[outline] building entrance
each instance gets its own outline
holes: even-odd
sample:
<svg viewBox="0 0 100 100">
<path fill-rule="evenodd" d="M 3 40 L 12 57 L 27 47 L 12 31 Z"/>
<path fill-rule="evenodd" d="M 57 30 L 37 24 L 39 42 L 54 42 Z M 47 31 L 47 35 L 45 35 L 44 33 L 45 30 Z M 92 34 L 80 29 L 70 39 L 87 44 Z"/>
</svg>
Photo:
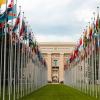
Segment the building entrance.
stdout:
<svg viewBox="0 0 100 100">
<path fill-rule="evenodd" d="M 59 67 L 52 67 L 52 83 L 59 83 Z"/>
</svg>

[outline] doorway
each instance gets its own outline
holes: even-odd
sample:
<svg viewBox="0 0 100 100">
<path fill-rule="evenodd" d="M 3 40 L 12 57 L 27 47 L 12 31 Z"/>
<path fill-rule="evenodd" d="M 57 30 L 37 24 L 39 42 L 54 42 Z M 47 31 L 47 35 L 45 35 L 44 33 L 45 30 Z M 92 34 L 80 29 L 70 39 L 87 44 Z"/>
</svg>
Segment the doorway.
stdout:
<svg viewBox="0 0 100 100">
<path fill-rule="evenodd" d="M 59 67 L 52 67 L 52 83 L 59 83 Z"/>
</svg>

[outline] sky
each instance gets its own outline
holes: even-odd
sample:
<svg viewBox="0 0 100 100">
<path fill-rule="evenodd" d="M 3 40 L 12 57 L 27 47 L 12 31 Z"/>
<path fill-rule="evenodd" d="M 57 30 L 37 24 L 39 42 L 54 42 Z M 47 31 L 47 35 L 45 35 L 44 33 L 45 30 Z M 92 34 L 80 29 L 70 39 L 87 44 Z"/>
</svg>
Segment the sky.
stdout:
<svg viewBox="0 0 100 100">
<path fill-rule="evenodd" d="M 93 17 L 93 12 L 95 11 L 96 13 L 97 9 L 97 6 L 100 5 L 100 0 L 17 0 L 18 2 L 18 6 L 21 5 L 21 8 L 25 13 L 26 18 L 31 26 L 35 37 L 38 42 L 77 42 L 83 33 L 83 31 L 91 20 L 91 17 Z"/>
</svg>

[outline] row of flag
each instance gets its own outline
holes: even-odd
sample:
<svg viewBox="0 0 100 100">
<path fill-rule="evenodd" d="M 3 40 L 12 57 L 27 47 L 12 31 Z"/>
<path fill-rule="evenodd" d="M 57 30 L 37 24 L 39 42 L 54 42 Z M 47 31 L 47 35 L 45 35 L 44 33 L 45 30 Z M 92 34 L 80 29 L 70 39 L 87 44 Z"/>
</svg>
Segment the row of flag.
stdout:
<svg viewBox="0 0 100 100">
<path fill-rule="evenodd" d="M 73 51 L 67 60 L 67 64 L 69 64 L 73 62 L 77 63 L 78 62 L 82 60 L 91 53 L 94 48 L 96 48 L 97 52 L 99 50 L 100 44 L 100 40 L 99 42 L 100 36 L 100 23 L 99 12 L 97 12 L 97 16 L 95 19 L 95 15 L 92 22 L 90 23 L 89 21 L 89 25 L 85 28 L 87 29 L 84 29 L 83 36 L 80 37 L 79 41 L 75 47 L 74 51 Z M 92 44 L 92 49 L 91 47 Z"/>
<path fill-rule="evenodd" d="M 84 29 L 83 34 L 80 38 L 79 41 L 75 47 L 73 51 L 67 60 L 67 65 L 65 67 L 65 77 L 64 75 L 65 80 L 65 84 L 79 90 L 84 93 L 86 93 L 86 94 L 94 97 L 98 100 L 100 99 L 100 22 L 99 11 L 99 7 L 97 7 L 98 12 L 96 16 L 94 12 L 94 17 L 92 18 L 92 22 L 89 22 L 89 25 Z"/>
<path fill-rule="evenodd" d="M 40 62 L 46 64 L 46 63 L 41 53 L 40 52 L 39 47 L 38 49 L 38 45 L 34 37 L 31 36 L 33 36 L 33 32 L 30 31 L 32 30 L 28 30 L 28 27 L 25 21 L 25 20 L 24 16 L 21 21 L 21 12 L 19 12 L 17 18 L 16 15 L 16 4 L 13 3 L 13 0 L 11 0 L 11 2 L 8 6 L 6 10 L 1 14 L 0 15 L 0 28 L 4 28 L 5 27 L 5 23 L 8 23 L 9 24 L 8 22 L 11 20 L 15 19 L 15 21 L 14 26 L 11 26 L 11 29 L 10 28 L 10 24 L 9 26 L 8 28 L 11 30 L 9 30 L 8 34 L 9 33 L 11 32 L 9 31 L 12 31 L 14 36 L 15 34 L 18 38 L 19 37 L 17 41 L 20 41 L 20 38 L 22 38 L 22 40 L 25 40 L 29 42 L 29 45 L 28 46 L 33 48 L 35 52 L 38 57 Z M 6 4 L 5 0 L 1 0 L 0 3 L 2 6 L 5 2 Z M 17 33 L 18 29 L 20 26 L 21 24 L 21 27 L 19 31 L 19 36 Z M 3 34 L 2 31 L 1 34 Z"/>
<path fill-rule="evenodd" d="M 47 83 L 47 65 L 45 60 L 38 46 L 38 44 L 35 38 L 31 28 L 26 19 L 24 15 L 21 10 L 21 6 L 19 7 L 19 11 L 17 11 L 17 0 L 0 0 L 0 100 L 18 100 L 27 95 L 31 93 L 35 90 L 41 87 Z M 4 11 L 1 12 L 1 7 L 2 9 L 3 3 L 5 7 Z"/>
</svg>

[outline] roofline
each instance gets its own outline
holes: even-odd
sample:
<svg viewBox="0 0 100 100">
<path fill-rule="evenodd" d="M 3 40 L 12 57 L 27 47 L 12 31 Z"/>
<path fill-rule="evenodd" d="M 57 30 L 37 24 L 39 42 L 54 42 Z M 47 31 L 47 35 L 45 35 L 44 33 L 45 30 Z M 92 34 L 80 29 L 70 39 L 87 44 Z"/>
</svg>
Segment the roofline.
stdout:
<svg viewBox="0 0 100 100">
<path fill-rule="evenodd" d="M 68 45 L 75 46 L 77 44 L 74 42 L 38 42 L 38 45 L 42 45 L 40 46 L 45 45 L 46 46 L 47 45 L 52 46 L 55 45 L 53 46 L 57 45 L 55 46 L 64 45 Z"/>
</svg>

